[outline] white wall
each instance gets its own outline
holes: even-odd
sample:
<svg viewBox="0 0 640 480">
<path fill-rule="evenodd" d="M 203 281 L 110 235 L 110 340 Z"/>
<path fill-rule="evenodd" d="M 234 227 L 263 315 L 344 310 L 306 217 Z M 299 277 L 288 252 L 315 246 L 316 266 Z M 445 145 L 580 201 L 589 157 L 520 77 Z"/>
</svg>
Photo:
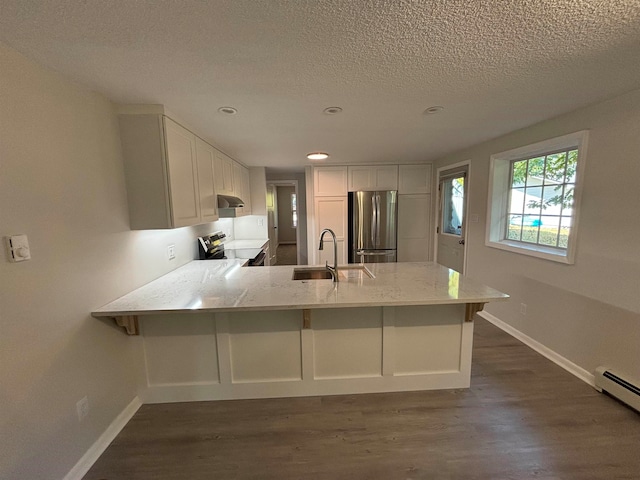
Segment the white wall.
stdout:
<svg viewBox="0 0 640 480">
<path fill-rule="evenodd" d="M 31 62 L 0 43 L 0 235 L 28 234 L 33 259 L 25 263 L 10 264 L 4 251 L 0 255 L 0 479 L 62 479 L 112 421 L 136 396 L 136 369 L 131 366 L 138 353 L 136 339 L 127 336 L 111 323 L 91 318 L 90 311 L 195 258 L 195 236 L 216 229 L 211 225 L 167 231 L 129 231 L 123 168 L 114 106 L 105 98 L 73 84 L 58 75 Z M 91 412 L 81 424 L 76 417 L 75 402 L 88 395 Z M 175 243 L 178 257 L 170 262 L 166 256 L 166 246 Z"/>
<path fill-rule="evenodd" d="M 467 159 L 471 159 L 470 214 L 479 214 L 480 223 L 468 223 L 468 247 L 467 274 L 511 295 L 510 302 L 488 304 L 487 311 L 590 372 L 600 365 L 607 365 L 630 378 L 640 381 L 640 221 L 640 197 L 638 186 L 640 175 L 640 90 L 590 106 L 476 146 L 439 160 L 434 164 L 439 167 Z M 565 265 L 503 251 L 484 246 L 489 166 L 489 158 L 492 154 L 584 129 L 590 130 L 576 260 L 575 265 Z M 520 303 L 527 304 L 527 315 L 520 315 Z"/>
</svg>

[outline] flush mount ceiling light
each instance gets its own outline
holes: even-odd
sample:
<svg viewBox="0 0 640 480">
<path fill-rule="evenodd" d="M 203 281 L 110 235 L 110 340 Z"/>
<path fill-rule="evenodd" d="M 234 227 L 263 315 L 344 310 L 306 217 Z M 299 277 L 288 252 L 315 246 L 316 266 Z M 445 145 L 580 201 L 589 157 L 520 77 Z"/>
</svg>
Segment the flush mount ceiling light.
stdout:
<svg viewBox="0 0 640 480">
<path fill-rule="evenodd" d="M 340 107 L 328 107 L 323 110 L 324 115 L 325 114 L 330 115 L 334 115 L 342 112 L 342 108 Z"/>
<path fill-rule="evenodd" d="M 233 108 L 235 107 L 230 107 L 226 106 L 228 107 L 221 107 L 218 109 L 218 113 L 219 112 L 226 115 L 234 115 L 237 113 L 237 109 Z"/>
<path fill-rule="evenodd" d="M 438 113 L 444 109 L 444 107 L 440 106 L 431 106 L 433 107 L 428 107 L 424 112 L 424 114 L 428 114 L 429 115 Z"/>
<path fill-rule="evenodd" d="M 313 152 L 306 155 L 309 160 L 323 160 L 328 159 L 329 155 L 328 153 L 320 152 Z"/>
</svg>

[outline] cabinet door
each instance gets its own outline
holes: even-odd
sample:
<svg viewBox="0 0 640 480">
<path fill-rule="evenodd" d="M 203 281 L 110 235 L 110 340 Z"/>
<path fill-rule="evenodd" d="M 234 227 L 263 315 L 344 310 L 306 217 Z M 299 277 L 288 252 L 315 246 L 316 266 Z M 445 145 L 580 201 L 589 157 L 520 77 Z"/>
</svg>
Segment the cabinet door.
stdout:
<svg viewBox="0 0 640 480">
<path fill-rule="evenodd" d="M 398 190 L 398 169 L 397 165 L 383 165 L 381 166 L 349 166 L 348 169 L 349 191 L 365 191 L 388 190 Z"/>
<path fill-rule="evenodd" d="M 329 228 L 334 231 L 337 239 L 338 251 L 338 259 L 339 263 L 345 263 L 347 258 L 347 197 L 326 197 L 315 199 L 316 233 L 317 237 L 314 242 L 316 253 L 318 247 L 320 232 L 325 228 Z M 318 259 L 325 259 L 328 254 L 330 263 L 333 258 L 333 247 L 332 242 L 328 242 L 325 246 L 325 250 L 316 254 Z M 332 240 L 332 236 L 325 234 L 325 240 Z M 318 263 L 325 263 L 323 261 Z"/>
<path fill-rule="evenodd" d="M 398 165 L 387 165 L 385 166 L 376 166 L 374 169 L 373 178 L 375 190 L 398 190 Z"/>
<path fill-rule="evenodd" d="M 348 191 L 369 191 L 374 190 L 374 181 L 372 177 L 374 173 L 372 167 L 366 166 L 357 166 L 351 167 L 348 167 Z"/>
<path fill-rule="evenodd" d="M 426 194 L 431 192 L 431 172 L 432 168 L 430 164 L 421 164 L 417 165 L 399 165 L 399 194 Z"/>
<path fill-rule="evenodd" d="M 399 262 L 422 261 L 429 261 L 431 254 L 430 250 L 431 226 L 430 218 L 431 212 L 431 194 L 398 195 L 398 249 L 397 254 Z"/>
<path fill-rule="evenodd" d="M 216 150 L 215 155 L 215 186 L 217 194 L 230 195 L 234 195 L 233 182 L 233 160 L 221 152 Z"/>
<path fill-rule="evenodd" d="M 333 265 L 334 261 L 334 251 L 333 242 L 328 234 L 325 237 L 323 249 L 322 251 L 317 251 L 319 261 L 315 262 L 319 265 L 324 265 L 328 262 L 329 265 Z M 338 259 L 337 261 L 338 265 L 343 265 L 347 264 L 346 255 L 347 251 L 346 244 L 346 240 L 337 240 L 337 247 Z"/>
<path fill-rule="evenodd" d="M 218 220 L 217 198 L 215 188 L 215 149 L 201 139 L 196 137 L 196 152 L 197 164 L 201 219 L 204 222 L 210 222 Z"/>
<path fill-rule="evenodd" d="M 341 196 L 347 194 L 347 166 L 343 166 L 339 167 L 314 167 L 314 196 Z"/>
<path fill-rule="evenodd" d="M 244 200 L 245 204 L 243 208 L 243 212 L 246 216 L 252 213 L 251 194 L 251 187 L 250 176 L 248 168 L 242 166 L 242 185 L 243 195 L 242 199 Z"/>
<path fill-rule="evenodd" d="M 173 227 L 180 227 L 197 224 L 200 220 L 200 201 L 198 191 L 198 182 L 195 135 L 171 120 L 165 116 L 165 132 L 167 160 L 172 221 Z"/>
</svg>

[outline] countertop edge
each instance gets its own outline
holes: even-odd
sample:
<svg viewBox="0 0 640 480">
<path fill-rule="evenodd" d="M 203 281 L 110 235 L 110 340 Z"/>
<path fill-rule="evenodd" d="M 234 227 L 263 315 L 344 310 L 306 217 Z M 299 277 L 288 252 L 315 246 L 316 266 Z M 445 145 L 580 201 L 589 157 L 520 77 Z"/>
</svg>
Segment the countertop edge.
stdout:
<svg viewBox="0 0 640 480">
<path fill-rule="evenodd" d="M 90 314 L 95 318 L 108 318 L 122 316 L 138 315 L 145 316 L 157 314 L 188 313 L 192 314 L 211 313 L 224 313 L 258 311 L 278 311 L 351 308 L 372 307 L 370 308 L 381 307 L 420 306 L 443 305 L 462 305 L 472 303 L 485 303 L 508 300 L 510 296 L 505 294 L 504 296 L 494 297 L 485 297 L 462 299 L 449 299 L 426 301 L 421 300 L 417 301 L 377 302 L 373 303 L 355 302 L 340 304 L 335 304 L 331 303 L 323 304 L 283 305 L 277 305 L 246 307 L 232 307 L 185 309 L 168 309 L 116 311 L 95 311 Z"/>
</svg>

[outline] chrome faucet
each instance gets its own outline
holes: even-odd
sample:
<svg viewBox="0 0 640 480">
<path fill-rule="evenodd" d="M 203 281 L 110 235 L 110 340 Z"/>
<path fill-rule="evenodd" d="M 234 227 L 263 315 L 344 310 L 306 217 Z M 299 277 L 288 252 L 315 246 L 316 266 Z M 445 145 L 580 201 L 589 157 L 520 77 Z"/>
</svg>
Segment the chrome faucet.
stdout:
<svg viewBox="0 0 640 480">
<path fill-rule="evenodd" d="M 333 282 L 338 282 L 337 265 L 337 247 L 336 234 L 330 229 L 326 228 L 322 230 L 320 235 L 319 246 L 319 250 L 323 250 L 324 243 L 323 238 L 325 233 L 330 233 L 333 239 L 334 251 L 334 263 L 333 267 L 328 264 L 328 259 L 325 264 L 327 269 L 331 274 Z"/>
</svg>

